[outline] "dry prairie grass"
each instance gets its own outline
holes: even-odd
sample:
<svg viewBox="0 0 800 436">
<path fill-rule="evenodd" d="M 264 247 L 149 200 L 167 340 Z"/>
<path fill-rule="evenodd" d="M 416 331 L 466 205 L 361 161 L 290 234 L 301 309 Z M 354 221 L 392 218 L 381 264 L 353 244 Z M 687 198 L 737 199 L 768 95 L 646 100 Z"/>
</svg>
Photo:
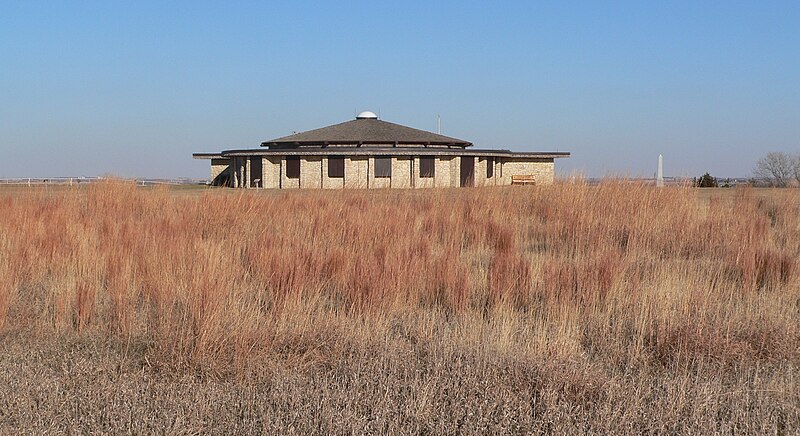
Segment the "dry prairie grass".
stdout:
<svg viewBox="0 0 800 436">
<path fill-rule="evenodd" d="M 0 373 L 7 382 L 0 390 L 0 430 L 144 432 L 297 432 L 301 433 L 606 432 L 707 432 L 792 433 L 800 431 L 800 386 L 796 379 L 800 352 L 800 194 L 789 189 L 765 198 L 743 188 L 725 200 L 699 200 L 695 190 L 609 183 L 594 187 L 566 183 L 547 188 L 263 193 L 208 191 L 198 195 L 176 195 L 165 189 L 143 190 L 124 182 L 110 182 L 57 193 L 0 194 Z"/>
</svg>

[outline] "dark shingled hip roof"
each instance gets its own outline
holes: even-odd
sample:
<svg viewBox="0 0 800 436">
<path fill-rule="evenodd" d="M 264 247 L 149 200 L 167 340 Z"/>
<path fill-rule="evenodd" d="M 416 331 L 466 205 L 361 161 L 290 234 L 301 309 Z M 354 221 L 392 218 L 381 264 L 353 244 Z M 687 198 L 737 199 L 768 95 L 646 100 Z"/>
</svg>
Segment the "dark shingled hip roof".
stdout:
<svg viewBox="0 0 800 436">
<path fill-rule="evenodd" d="M 314 146 L 332 144 L 414 144 L 467 147 L 473 145 L 466 141 L 400 125 L 376 119 L 358 119 L 262 142 L 261 146 L 274 146 L 305 145 Z"/>
</svg>

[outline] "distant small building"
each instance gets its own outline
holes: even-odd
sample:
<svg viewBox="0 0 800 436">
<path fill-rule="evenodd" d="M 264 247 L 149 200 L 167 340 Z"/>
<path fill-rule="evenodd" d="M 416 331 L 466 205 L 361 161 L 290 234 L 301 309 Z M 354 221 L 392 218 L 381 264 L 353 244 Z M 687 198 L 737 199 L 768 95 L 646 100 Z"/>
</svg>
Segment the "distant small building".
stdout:
<svg viewBox="0 0 800 436">
<path fill-rule="evenodd" d="M 503 150 L 471 149 L 470 142 L 380 120 L 373 112 L 362 112 L 354 120 L 263 142 L 261 148 L 228 150 L 217 153 L 194 153 L 193 158 L 210 160 L 212 184 L 231 187 L 280 189 L 297 188 L 408 188 L 508 185 L 515 183 L 552 184 L 554 177 L 554 159 L 569 157 L 569 152 L 514 152 Z"/>
</svg>

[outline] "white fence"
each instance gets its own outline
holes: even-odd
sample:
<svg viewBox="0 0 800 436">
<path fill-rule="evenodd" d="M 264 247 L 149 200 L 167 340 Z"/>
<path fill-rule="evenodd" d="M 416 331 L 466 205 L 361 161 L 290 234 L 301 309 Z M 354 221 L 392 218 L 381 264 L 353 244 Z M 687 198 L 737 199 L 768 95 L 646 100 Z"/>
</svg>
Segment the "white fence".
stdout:
<svg viewBox="0 0 800 436">
<path fill-rule="evenodd" d="M 103 177 L 52 177 L 48 178 L 0 178 L 0 186 L 32 186 L 55 185 L 65 185 L 72 186 L 97 182 L 103 180 Z M 136 184 L 142 186 L 165 185 L 200 185 L 209 184 L 208 180 L 202 179 L 126 179 L 135 181 Z"/>
</svg>

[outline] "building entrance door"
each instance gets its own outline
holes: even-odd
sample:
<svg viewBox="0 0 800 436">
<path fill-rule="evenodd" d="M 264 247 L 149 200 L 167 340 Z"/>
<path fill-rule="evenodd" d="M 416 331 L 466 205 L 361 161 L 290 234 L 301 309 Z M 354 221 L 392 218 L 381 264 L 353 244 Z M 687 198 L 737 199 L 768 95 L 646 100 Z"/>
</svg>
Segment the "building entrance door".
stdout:
<svg viewBox="0 0 800 436">
<path fill-rule="evenodd" d="M 460 156 L 460 187 L 470 187 L 474 186 L 474 178 L 475 166 L 475 157 L 469 156 Z"/>
</svg>

